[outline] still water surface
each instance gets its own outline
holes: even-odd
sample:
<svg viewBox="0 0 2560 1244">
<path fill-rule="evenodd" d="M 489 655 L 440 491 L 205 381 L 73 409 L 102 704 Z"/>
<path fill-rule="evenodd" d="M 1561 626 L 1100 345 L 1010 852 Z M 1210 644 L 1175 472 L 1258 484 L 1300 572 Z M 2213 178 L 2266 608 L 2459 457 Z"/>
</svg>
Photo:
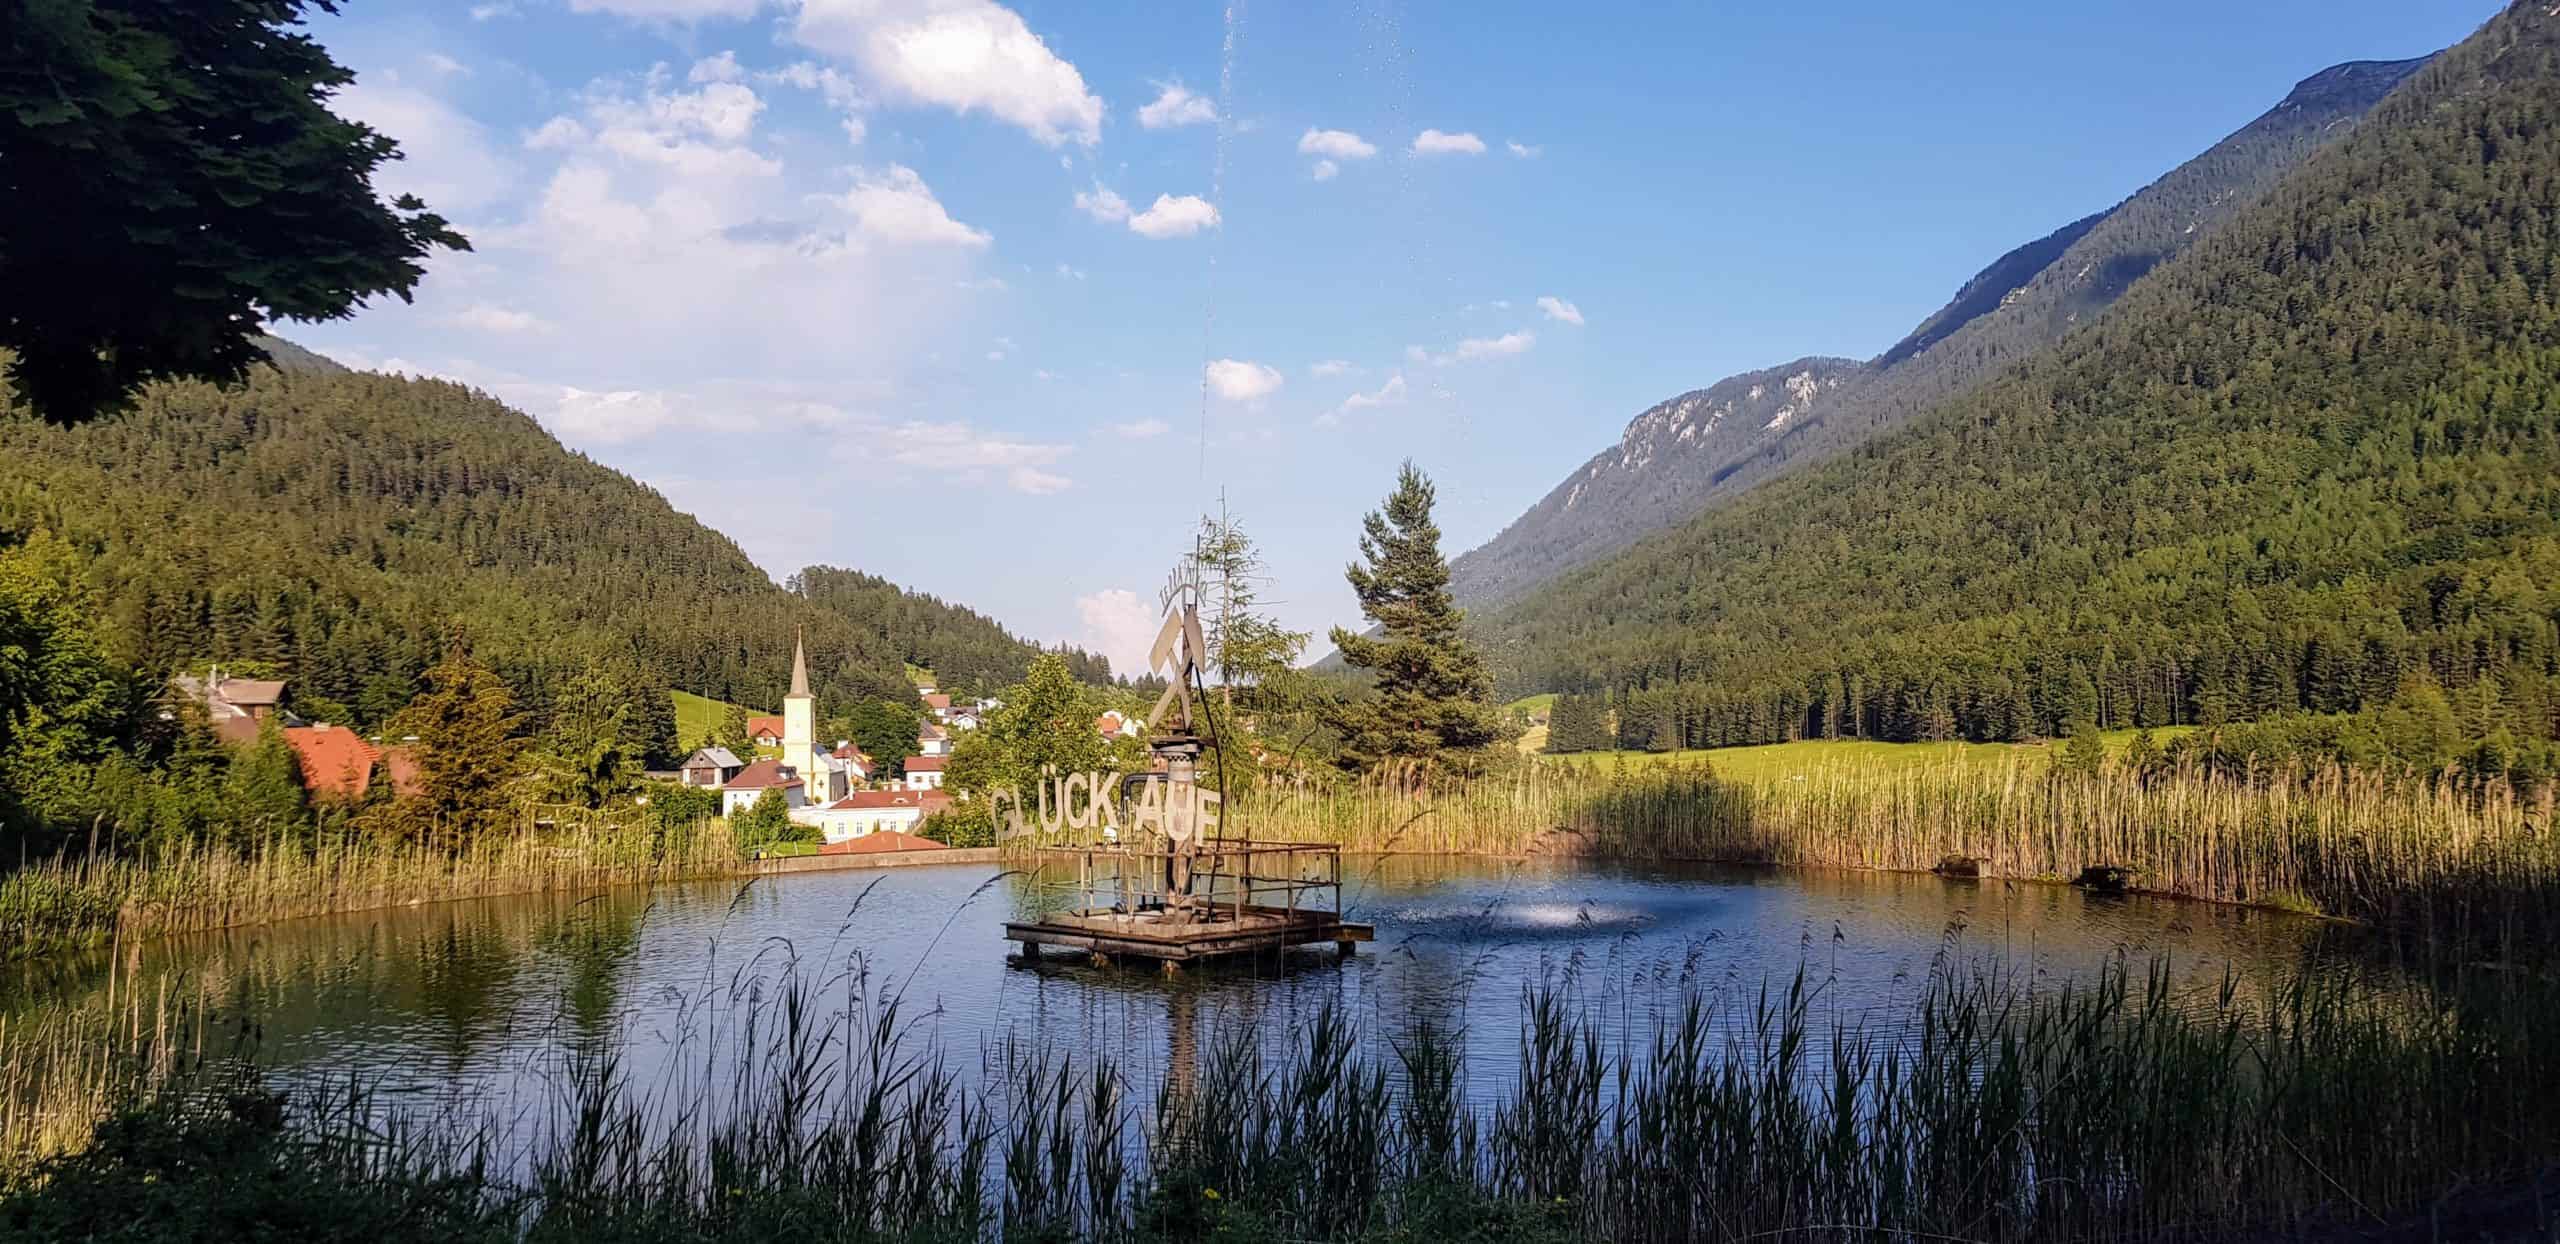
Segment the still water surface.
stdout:
<svg viewBox="0 0 2560 1244">
<path fill-rule="evenodd" d="M 1350 918 L 1375 924 L 1378 940 L 1342 962 L 1329 945 L 1252 969 L 1193 970 L 1174 980 L 1137 968 L 1012 961 L 999 926 L 1032 899 L 1022 880 L 990 866 L 934 866 L 528 896 L 356 914 L 187 938 L 29 969 L 6 984 L 0 1014 L 119 996 L 196 995 L 257 1024 L 257 1054 L 288 1078 L 357 1076 L 392 1094 L 455 1095 L 510 1111 L 543 1100 L 575 1057 L 613 1048 L 641 1088 L 684 1082 L 710 1034 L 733 1030 L 789 969 L 821 983 L 829 1010 L 863 1017 L 894 996 L 906 1039 L 973 1079 L 1011 1042 L 1112 1059 L 1146 1085 L 1211 1035 L 1243 1025 L 1277 1043 L 1325 1006 L 1343 1009 L 1375 1040 L 1426 1018 L 1465 1028 L 1471 1091 L 1496 1094 L 1515 1073 L 1524 992 L 1541 985 L 1569 991 L 1612 1041 L 1642 1037 L 1657 1007 L 1699 993 L 1717 1002 L 1722 1023 L 1745 1024 L 1755 995 L 1804 973 L 1817 1016 L 1887 1026 L 1904 1021 L 1936 965 L 1989 966 L 2040 988 L 2090 978 L 2118 954 L 2140 965 L 2166 955 L 2182 987 L 2207 995 L 2229 976 L 2253 992 L 2300 971 L 2373 973 L 2328 924 L 2277 913 L 1924 876 L 1690 866 L 1399 857 L 1345 860 Z"/>
</svg>

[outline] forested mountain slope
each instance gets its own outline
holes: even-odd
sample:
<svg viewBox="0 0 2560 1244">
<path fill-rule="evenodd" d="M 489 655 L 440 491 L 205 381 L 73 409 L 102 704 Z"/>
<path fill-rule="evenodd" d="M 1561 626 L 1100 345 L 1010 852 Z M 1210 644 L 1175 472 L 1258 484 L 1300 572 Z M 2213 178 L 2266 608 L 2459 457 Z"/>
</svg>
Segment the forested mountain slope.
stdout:
<svg viewBox="0 0 2560 1244">
<path fill-rule="evenodd" d="M 2088 716 L 2108 726 L 2359 708 L 2392 695 L 2407 673 L 2424 672 L 2450 691 L 2474 730 L 2560 731 L 2560 254 L 2560 17 L 2542 0 L 2512 7 L 2410 79 L 2357 126 L 2221 229 L 2140 280 L 2113 310 L 2045 354 L 1844 455 L 1776 481 L 1478 619 L 1513 691 L 1613 688 L 1663 742 L 1710 746 L 1819 733 L 2004 737 Z"/>
<path fill-rule="evenodd" d="M 673 508 L 654 490 L 564 448 L 532 419 L 481 393 L 450 383 L 349 372 L 299 350 L 235 390 L 184 382 L 147 388 L 130 412 L 71 430 L 40 424 L 0 392 L 0 544 L 48 528 L 83 551 L 117 655 L 148 675 L 207 660 L 268 666 L 291 680 L 295 695 L 372 726 L 406 701 L 454 627 L 541 711 L 543 690 L 563 671 L 601 663 L 632 685 L 634 705 L 664 705 L 666 686 L 742 704 L 778 704 L 787 685 L 794 634 L 806 632 L 815 691 L 840 710 L 864 695 L 911 699 L 903 662 L 937 654 L 948 636 L 969 652 L 1001 649 L 984 617 L 879 583 L 861 598 L 812 601 L 776 585 L 734 542 Z M 1033 648 L 1012 640 L 1019 664 Z"/>
<path fill-rule="evenodd" d="M 2307 79 L 2267 113 L 2115 207 L 2066 226 L 1995 260 L 1906 338 L 1868 363 L 1819 358 L 1735 377 L 1652 407 L 1630 423 L 1618 444 L 1592 458 L 1492 540 L 1453 562 L 1454 586 L 1463 603 L 1479 607 L 1513 597 L 1562 570 L 1581 565 L 1783 473 L 1841 452 L 2044 348 L 2109 305 L 2150 268 L 2211 233 L 2319 147 L 2335 139 L 2425 60 L 2341 64 Z"/>
<path fill-rule="evenodd" d="M 874 574 L 828 566 L 810 566 L 791 578 L 788 587 L 809 602 L 852 623 L 857 630 L 881 640 L 906 661 L 932 670 L 945 688 L 986 695 L 1021 681 L 1040 647 L 1013 635 L 998 623 L 970 609 L 903 588 Z M 1110 683 L 1112 675 L 1107 659 L 1071 647 L 1058 649 L 1076 678 L 1087 683 Z"/>
</svg>

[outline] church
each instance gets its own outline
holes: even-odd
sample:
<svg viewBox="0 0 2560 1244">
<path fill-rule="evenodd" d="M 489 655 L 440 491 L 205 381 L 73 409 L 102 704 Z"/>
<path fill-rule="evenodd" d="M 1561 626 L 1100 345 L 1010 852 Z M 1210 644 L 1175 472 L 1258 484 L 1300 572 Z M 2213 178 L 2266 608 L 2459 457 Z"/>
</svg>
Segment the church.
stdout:
<svg viewBox="0 0 2560 1244">
<path fill-rule="evenodd" d="M 791 809 L 823 808 L 847 798 L 857 785 L 856 760 L 817 746 L 815 703 L 808 684 L 804 643 L 796 640 L 790 688 L 783 705 L 780 757 L 758 759 L 721 784 L 723 816 L 742 815 L 769 791 L 781 794 Z"/>
</svg>

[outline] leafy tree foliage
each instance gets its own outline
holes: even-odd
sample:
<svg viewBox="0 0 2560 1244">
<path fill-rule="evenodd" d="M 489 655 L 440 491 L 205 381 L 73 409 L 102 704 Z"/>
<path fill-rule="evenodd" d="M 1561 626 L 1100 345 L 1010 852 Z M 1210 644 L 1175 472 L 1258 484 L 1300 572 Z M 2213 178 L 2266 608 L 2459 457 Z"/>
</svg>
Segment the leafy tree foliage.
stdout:
<svg viewBox="0 0 2560 1244">
<path fill-rule="evenodd" d="M 789 816 L 790 807 L 787 795 L 781 789 L 768 789 L 733 823 L 733 832 L 740 849 L 751 850 L 780 843 L 818 841 L 823 835 L 816 828 L 795 823 Z"/>
<path fill-rule="evenodd" d="M 1001 706 L 985 716 L 979 728 L 959 734 L 946 771 L 945 783 L 955 790 L 982 791 L 1008 787 L 1027 794 L 1043 775 L 1116 767 L 1132 772 L 1143 766 L 1133 745 L 1123 743 L 1118 750 L 1098 733 L 1095 722 L 1100 709 L 1093 690 L 1077 683 L 1061 655 L 1046 652 L 1034 659 L 1023 682 L 1000 693 Z"/>
<path fill-rule="evenodd" d="M 2102 729 L 2361 713 L 2393 701 L 2408 675 L 2496 707 L 2478 722 L 2530 740 L 2560 734 L 2560 250 L 2560 18 L 2525 4 L 2422 70 L 2362 123 L 2214 235 L 2149 273 L 2110 313 L 2036 360 L 1847 456 L 1778 481 L 1488 617 L 1482 630 L 1514 689 L 1612 687 L 1624 713 L 1665 712 L 1683 746 L 1756 743 L 1812 736 L 1902 739 L 2055 735 L 2084 717 Z"/>
<path fill-rule="evenodd" d="M 128 685 L 117 677 L 105 647 L 89 624 L 97 609 L 95 594 L 86 587 L 80 558 L 69 545 L 43 532 L 16 547 L 0 550 L 0 827 L 24 835 L 45 822 L 70 820 L 91 807 L 83 792 L 92 782 L 92 769 L 115 752 L 118 740 L 135 727 L 139 703 Z"/>
<path fill-rule="evenodd" d="M 234 834 L 256 842 L 302 831 L 308 824 L 304 777 L 299 756 L 285 739 L 278 719 L 272 716 L 262 722 L 255 741 L 230 759 L 222 796 L 230 813 L 227 828 Z"/>
<path fill-rule="evenodd" d="M 338 319 L 377 294 L 409 295 L 432 248 L 469 246 L 413 196 L 385 205 L 370 185 L 377 168 L 400 154 L 392 139 L 328 111 L 328 96 L 354 79 L 297 25 L 307 9 L 335 10 L 329 0 L 92 0 L 17 4 L 0 52 L 0 347 L 16 352 L 7 377 L 39 414 L 64 423 L 90 418 L 148 379 L 183 376 L 237 383 L 264 356 L 255 341 L 265 314 L 301 320 Z"/>
<path fill-rule="evenodd" d="M 1456 769 L 1474 768 L 1505 731 L 1492 701 L 1492 680 L 1475 648 L 1461 629 L 1463 616 L 1449 593 L 1449 567 L 1439 548 L 1439 531 L 1432 518 L 1434 491 L 1430 481 L 1408 460 L 1382 510 L 1366 514 L 1360 545 L 1363 562 L 1348 566 L 1346 575 L 1376 633 L 1373 637 L 1337 627 L 1331 636 L 1348 665 L 1373 672 L 1376 696 L 1344 707 L 1342 764 L 1365 769 L 1396 760 Z"/>
<path fill-rule="evenodd" d="M 850 737 L 857 748 L 874 760 L 874 778 L 901 777 L 905 759 L 917 746 L 921 714 L 914 702 L 869 698 L 857 705 L 849 717 Z"/>
</svg>

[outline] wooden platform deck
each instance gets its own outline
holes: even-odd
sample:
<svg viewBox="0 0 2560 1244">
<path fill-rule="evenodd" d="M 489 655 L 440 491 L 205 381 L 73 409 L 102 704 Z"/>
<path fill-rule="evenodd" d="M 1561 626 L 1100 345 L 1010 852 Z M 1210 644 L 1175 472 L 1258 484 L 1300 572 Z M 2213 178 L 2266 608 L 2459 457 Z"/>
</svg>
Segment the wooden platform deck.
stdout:
<svg viewBox="0 0 2560 1244">
<path fill-rule="evenodd" d="M 1142 959 L 1167 965 L 1284 950 L 1293 947 L 1331 942 L 1346 956 L 1357 943 L 1374 940 L 1374 927 L 1340 920 L 1338 913 L 1248 905 L 1238 909 L 1220 905 L 1216 918 L 1171 921 L 1161 910 L 1060 912 L 1034 922 L 1009 922 L 1004 937 L 1020 944 L 1024 958 L 1038 957 L 1042 946 L 1056 946 L 1108 958 Z"/>
</svg>

